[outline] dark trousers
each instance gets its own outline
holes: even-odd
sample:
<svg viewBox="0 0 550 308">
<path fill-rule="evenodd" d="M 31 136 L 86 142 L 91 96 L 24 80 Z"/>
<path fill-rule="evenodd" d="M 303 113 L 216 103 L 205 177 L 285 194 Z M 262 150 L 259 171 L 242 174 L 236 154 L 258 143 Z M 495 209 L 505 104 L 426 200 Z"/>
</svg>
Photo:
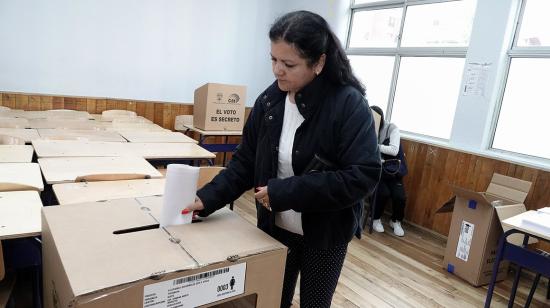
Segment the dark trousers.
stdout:
<svg viewBox="0 0 550 308">
<path fill-rule="evenodd" d="M 277 227 L 275 227 L 274 237 L 288 247 L 281 303 L 281 307 L 287 308 L 291 307 L 298 276 L 300 273 L 300 307 L 305 308 L 312 307 L 319 308 L 330 307 L 333 295 L 336 288 L 347 250 L 347 244 L 328 249 L 320 249 L 309 247 L 305 244 L 302 236 Z"/>
<path fill-rule="evenodd" d="M 380 219 L 383 213 L 385 205 L 389 199 L 390 201 L 391 199 L 393 210 L 391 219 L 394 221 L 402 221 L 404 217 L 404 210 L 406 202 L 406 196 L 404 186 L 401 178 L 382 178 L 378 185 L 376 197 L 375 210 L 374 215 L 374 219 Z"/>
</svg>

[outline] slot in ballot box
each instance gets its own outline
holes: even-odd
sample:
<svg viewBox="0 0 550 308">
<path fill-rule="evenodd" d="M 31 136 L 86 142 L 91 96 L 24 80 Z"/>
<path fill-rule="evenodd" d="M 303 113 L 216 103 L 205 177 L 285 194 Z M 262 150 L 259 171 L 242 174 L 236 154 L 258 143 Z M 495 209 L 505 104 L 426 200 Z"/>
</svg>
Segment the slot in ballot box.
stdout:
<svg viewBox="0 0 550 308">
<path fill-rule="evenodd" d="M 231 211 L 223 209 L 197 223 L 159 228 L 157 216 L 160 212 L 161 196 L 135 199 L 123 199 L 56 207 L 43 208 L 43 269 L 44 307 L 209 307 L 223 304 L 227 307 L 279 307 L 287 248 Z"/>
</svg>

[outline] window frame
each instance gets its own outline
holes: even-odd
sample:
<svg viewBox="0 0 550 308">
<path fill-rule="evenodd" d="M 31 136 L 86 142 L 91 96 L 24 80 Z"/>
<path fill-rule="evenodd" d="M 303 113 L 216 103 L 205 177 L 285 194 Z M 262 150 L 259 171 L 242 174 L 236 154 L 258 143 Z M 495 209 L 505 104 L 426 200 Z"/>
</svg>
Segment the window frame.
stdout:
<svg viewBox="0 0 550 308">
<path fill-rule="evenodd" d="M 404 57 L 430 57 L 453 58 L 461 58 L 466 59 L 466 54 L 469 47 L 401 47 L 401 43 L 405 22 L 408 7 L 418 5 L 425 5 L 458 1 L 461 0 L 387 0 L 378 2 L 359 4 L 352 3 L 345 46 L 346 54 L 352 56 L 390 56 L 394 57 L 394 64 L 390 86 L 390 92 L 388 96 L 387 109 L 384 110 L 386 119 L 391 122 L 391 119 L 401 60 Z M 396 47 L 385 47 L 349 48 L 354 17 L 356 12 L 387 9 L 392 9 L 395 8 L 403 8 L 402 13 Z M 413 132 L 406 131 L 407 134 L 445 143 L 449 141 L 450 137 L 445 139 Z"/>
<path fill-rule="evenodd" d="M 510 155 L 519 157 L 525 160 L 532 160 L 546 162 L 550 161 L 550 158 L 546 158 L 513 151 L 496 148 L 493 147 L 497 131 L 498 123 L 508 82 L 512 60 L 514 59 L 525 58 L 529 59 L 540 58 L 550 59 L 550 46 L 536 47 L 517 47 L 526 5 L 529 0 L 520 0 L 520 6 L 515 17 L 515 21 L 513 33 L 513 38 L 507 48 L 506 59 L 503 64 L 504 66 L 504 70 L 502 77 L 499 81 L 500 85 L 491 123 L 489 134 L 489 142 L 486 149 L 490 152 L 497 153 L 501 155 Z"/>
</svg>

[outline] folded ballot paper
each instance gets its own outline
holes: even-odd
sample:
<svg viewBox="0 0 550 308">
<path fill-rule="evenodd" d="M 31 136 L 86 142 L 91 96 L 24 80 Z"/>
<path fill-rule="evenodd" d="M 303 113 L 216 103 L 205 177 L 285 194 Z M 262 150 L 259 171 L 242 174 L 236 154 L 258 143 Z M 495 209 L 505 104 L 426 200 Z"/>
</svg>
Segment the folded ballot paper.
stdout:
<svg viewBox="0 0 550 308">
<path fill-rule="evenodd" d="M 183 214 L 181 212 L 186 206 L 193 203 L 195 199 L 200 168 L 182 164 L 169 164 L 167 167 L 166 180 L 160 226 L 163 227 L 182 224 L 191 223 L 193 213 Z"/>
<path fill-rule="evenodd" d="M 546 208 L 539 209 L 536 211 L 531 211 L 527 213 L 526 214 L 523 218 L 523 220 L 522 220 L 524 224 L 529 225 L 540 228 L 548 232 L 550 232 L 550 207 L 546 207 Z"/>
</svg>

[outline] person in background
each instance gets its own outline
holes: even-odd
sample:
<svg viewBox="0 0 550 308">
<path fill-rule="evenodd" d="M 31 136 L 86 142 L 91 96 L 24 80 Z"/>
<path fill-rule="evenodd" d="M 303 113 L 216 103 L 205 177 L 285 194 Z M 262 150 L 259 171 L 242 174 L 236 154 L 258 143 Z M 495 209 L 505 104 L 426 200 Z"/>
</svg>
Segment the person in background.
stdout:
<svg viewBox="0 0 550 308">
<path fill-rule="evenodd" d="M 349 242 L 361 226 L 363 198 L 373 192 L 381 171 L 379 154 L 373 118 L 366 100 L 364 87 L 353 74 L 347 57 L 338 39 L 322 16 L 306 11 L 295 11 L 278 18 L 269 30 L 272 69 L 276 79 L 257 99 L 243 129 L 242 141 L 225 170 L 197 192 L 197 200 L 185 210 L 198 211 L 199 216 L 206 216 L 232 202 L 248 190 L 255 188 L 258 227 L 289 247 L 286 263 L 281 307 L 291 307 L 298 275 L 300 274 L 300 307 L 329 307 L 340 275 Z"/>
<path fill-rule="evenodd" d="M 383 170 L 382 174 L 377 190 L 374 213 L 373 229 L 378 232 L 384 232 L 384 228 L 381 221 L 381 217 L 383 213 L 386 202 L 391 199 L 393 209 L 391 219 L 389 224 L 392 228 L 395 235 L 400 236 L 404 236 L 404 231 L 401 224 L 404 217 L 404 210 L 406 202 L 406 197 L 402 177 L 399 172 L 387 172 Z M 381 118 L 378 138 L 380 150 L 383 162 L 385 164 L 384 160 L 399 159 L 398 155 L 400 148 L 400 133 L 399 129 L 395 124 L 386 122 L 381 108 L 377 106 L 372 106 L 371 109 L 375 112 L 379 114 Z M 404 164 L 406 162 L 399 162 Z"/>
</svg>

